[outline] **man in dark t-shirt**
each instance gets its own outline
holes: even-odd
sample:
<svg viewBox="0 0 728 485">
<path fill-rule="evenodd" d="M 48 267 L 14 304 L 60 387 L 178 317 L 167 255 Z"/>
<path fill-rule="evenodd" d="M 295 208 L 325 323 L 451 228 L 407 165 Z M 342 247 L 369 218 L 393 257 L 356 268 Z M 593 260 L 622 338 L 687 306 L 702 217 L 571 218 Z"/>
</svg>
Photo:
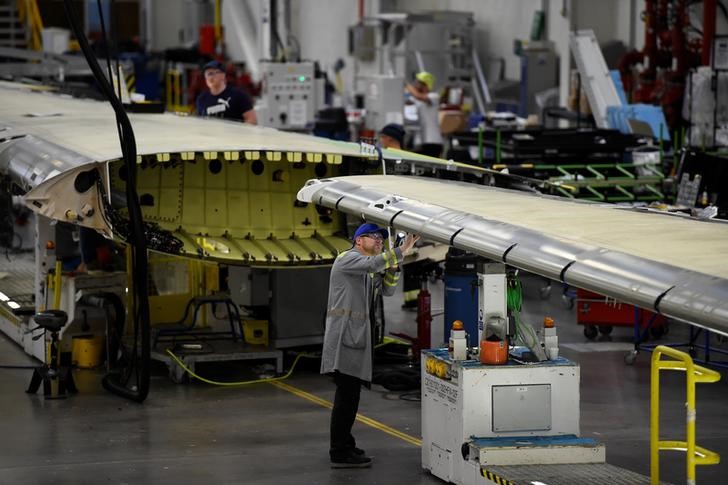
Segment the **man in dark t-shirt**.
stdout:
<svg viewBox="0 0 728 485">
<path fill-rule="evenodd" d="M 235 87 L 227 85 L 225 67 L 220 61 L 210 61 L 203 67 L 206 83 L 209 89 L 198 96 L 196 103 L 197 114 L 201 116 L 221 118 L 253 124 L 257 124 L 257 119 L 251 98 L 243 91 Z"/>
</svg>

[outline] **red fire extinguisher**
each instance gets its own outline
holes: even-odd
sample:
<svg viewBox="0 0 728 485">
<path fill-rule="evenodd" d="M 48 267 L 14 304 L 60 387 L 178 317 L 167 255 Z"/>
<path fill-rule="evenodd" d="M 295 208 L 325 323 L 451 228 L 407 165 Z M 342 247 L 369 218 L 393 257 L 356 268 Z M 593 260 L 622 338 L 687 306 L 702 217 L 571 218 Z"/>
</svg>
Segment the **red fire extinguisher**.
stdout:
<svg viewBox="0 0 728 485">
<path fill-rule="evenodd" d="M 430 349 L 430 333 L 432 317 L 431 314 L 431 295 L 427 288 L 427 281 L 424 280 L 417 299 L 417 338 L 413 345 L 413 351 L 417 356 L 421 349 Z"/>
</svg>

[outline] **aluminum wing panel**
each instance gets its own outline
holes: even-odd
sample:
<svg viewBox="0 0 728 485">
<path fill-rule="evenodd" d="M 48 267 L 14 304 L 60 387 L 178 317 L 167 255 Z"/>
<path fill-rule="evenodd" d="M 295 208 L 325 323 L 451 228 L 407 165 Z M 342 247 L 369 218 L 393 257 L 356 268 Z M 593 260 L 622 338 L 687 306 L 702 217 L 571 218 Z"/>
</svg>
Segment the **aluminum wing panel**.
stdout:
<svg viewBox="0 0 728 485">
<path fill-rule="evenodd" d="M 530 271 L 680 319 L 696 323 L 728 336 L 728 269 L 722 262 L 728 252 L 728 225 L 617 209 L 612 206 L 589 204 L 488 187 L 412 177 L 357 176 L 310 181 L 297 195 L 301 201 L 312 201 L 356 215 L 380 224 L 387 224 Z M 686 239 L 681 234 L 700 235 Z"/>
<path fill-rule="evenodd" d="M 412 202 L 418 202 L 481 217 L 489 221 L 510 224 L 520 229 L 529 229 L 540 235 L 587 247 L 591 246 L 626 253 L 640 258 L 728 279 L 728 223 L 721 221 L 708 221 L 642 211 L 621 209 L 614 205 L 605 205 L 451 181 L 416 177 L 380 176 L 352 176 L 333 178 L 336 183 L 343 181 L 379 193 L 378 197 L 398 196 Z"/>
<path fill-rule="evenodd" d="M 93 161 L 89 158 L 71 150 L 31 135 L 18 136 L 13 130 L 7 133 L 0 132 L 0 139 L 7 137 L 5 141 L 0 141 L 0 173 L 9 177 L 22 189 L 27 192 L 48 180 L 62 173 Z"/>
</svg>

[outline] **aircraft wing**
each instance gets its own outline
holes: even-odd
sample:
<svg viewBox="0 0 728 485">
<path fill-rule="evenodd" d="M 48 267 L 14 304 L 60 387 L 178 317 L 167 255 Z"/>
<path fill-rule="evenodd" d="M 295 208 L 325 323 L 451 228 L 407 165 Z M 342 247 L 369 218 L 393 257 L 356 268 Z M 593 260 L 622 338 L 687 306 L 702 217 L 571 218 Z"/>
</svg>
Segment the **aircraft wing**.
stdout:
<svg viewBox="0 0 728 485">
<path fill-rule="evenodd" d="M 368 175 L 311 180 L 298 193 L 299 200 L 310 202 L 358 216 L 378 224 L 389 225 L 538 274 L 701 326 L 728 336 L 728 223 L 694 219 L 668 214 L 641 211 L 472 184 L 417 177 L 385 176 Z"/>
<path fill-rule="evenodd" d="M 310 178 L 381 170 L 375 146 L 332 140 L 240 123 L 167 114 L 129 114 L 137 144 L 137 187 L 148 232 L 155 232 L 148 242 L 151 249 L 168 253 L 208 257 L 224 262 L 260 265 L 326 263 L 350 245 L 341 222 L 330 216 L 330 211 L 296 202 L 296 191 Z M 0 173 L 11 181 L 30 209 L 49 218 L 93 228 L 109 236 L 124 239 L 123 167 L 115 116 L 108 103 L 60 96 L 45 88 L 0 81 Z M 404 151 L 386 151 L 382 156 L 392 160 L 419 161 L 432 167 L 443 161 Z"/>
</svg>

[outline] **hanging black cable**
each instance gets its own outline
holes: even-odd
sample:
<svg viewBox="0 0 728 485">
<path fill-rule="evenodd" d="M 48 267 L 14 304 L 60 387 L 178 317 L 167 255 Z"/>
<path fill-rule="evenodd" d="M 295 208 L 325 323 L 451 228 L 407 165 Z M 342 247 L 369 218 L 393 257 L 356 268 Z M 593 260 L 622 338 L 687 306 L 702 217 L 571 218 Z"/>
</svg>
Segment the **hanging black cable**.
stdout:
<svg viewBox="0 0 728 485">
<path fill-rule="evenodd" d="M 113 79 L 113 76 L 111 62 L 111 48 L 109 44 L 108 38 L 106 31 L 102 5 L 101 2 L 97 2 L 97 8 L 99 16 L 101 29 L 101 40 L 102 38 L 101 46 L 104 50 L 105 57 L 108 76 L 108 79 Z"/>
<path fill-rule="evenodd" d="M 121 103 L 109 81 L 105 77 L 101 68 L 93 53 L 73 7 L 72 0 L 64 0 L 64 7 L 72 30 L 100 89 L 115 111 L 126 178 L 125 190 L 129 221 L 128 240 L 131 248 L 132 268 L 134 283 L 133 301 L 136 312 L 134 316 L 134 327 L 135 343 L 131 350 L 130 358 L 124 361 L 125 366 L 106 375 L 103 380 L 103 386 L 109 391 L 138 402 L 143 402 L 149 393 L 150 343 L 149 310 L 147 294 L 147 258 L 145 237 L 142 214 L 136 189 L 136 143 L 131 123 Z M 140 344 L 135 344 L 138 337 Z"/>
</svg>

